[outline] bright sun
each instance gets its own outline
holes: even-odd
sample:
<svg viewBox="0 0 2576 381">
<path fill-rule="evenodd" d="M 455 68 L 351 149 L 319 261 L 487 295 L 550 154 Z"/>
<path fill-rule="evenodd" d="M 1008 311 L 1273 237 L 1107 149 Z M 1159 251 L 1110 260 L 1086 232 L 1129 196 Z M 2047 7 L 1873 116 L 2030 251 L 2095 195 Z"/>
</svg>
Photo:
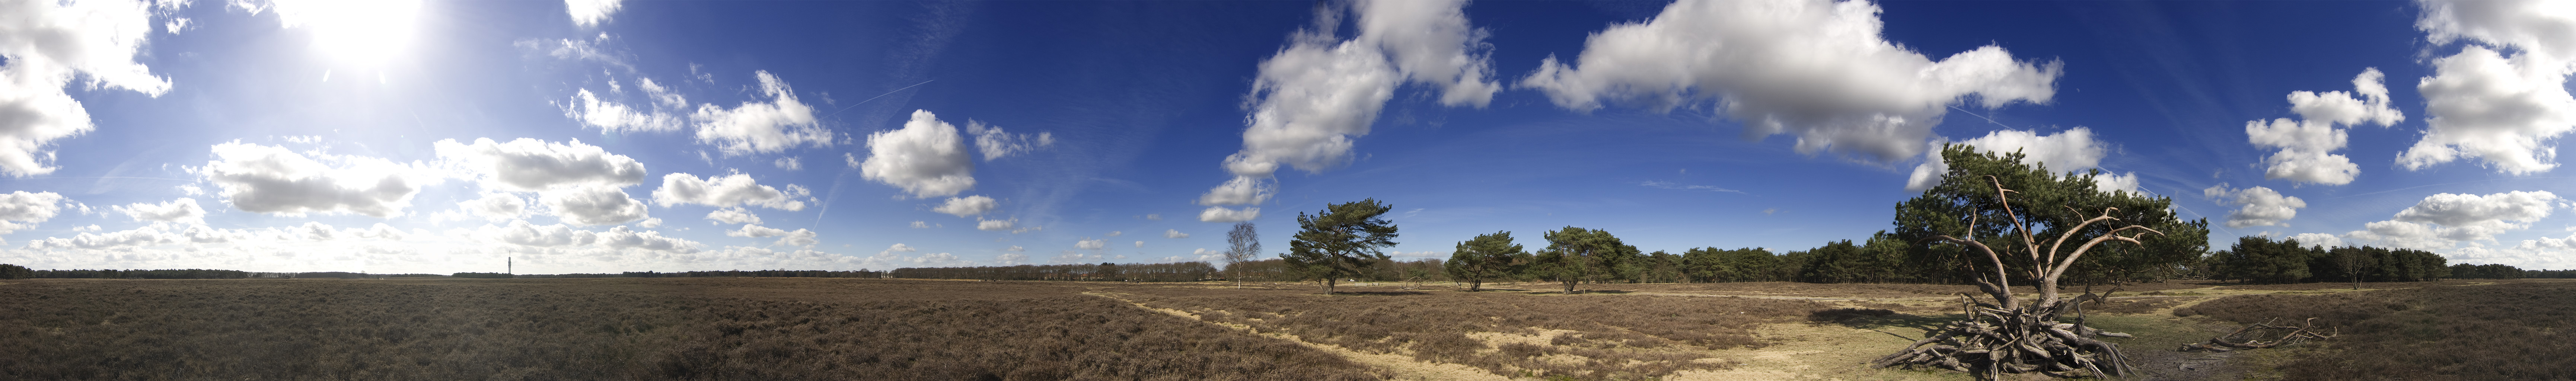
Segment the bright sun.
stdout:
<svg viewBox="0 0 2576 381">
<path fill-rule="evenodd" d="M 376 69 L 393 58 L 406 52 L 415 35 L 422 3 L 416 0 L 275 0 L 274 5 L 285 28 L 305 28 L 311 36 L 313 51 L 336 66 L 364 69 Z"/>
</svg>

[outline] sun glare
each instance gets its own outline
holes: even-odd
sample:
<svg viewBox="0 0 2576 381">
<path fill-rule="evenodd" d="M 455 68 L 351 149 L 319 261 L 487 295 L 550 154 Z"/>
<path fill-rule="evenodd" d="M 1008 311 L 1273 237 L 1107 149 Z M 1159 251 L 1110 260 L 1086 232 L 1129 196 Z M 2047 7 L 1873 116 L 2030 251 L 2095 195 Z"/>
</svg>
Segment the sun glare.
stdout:
<svg viewBox="0 0 2576 381">
<path fill-rule="evenodd" d="M 312 38 L 312 52 L 338 66 L 366 69 L 374 69 L 407 51 L 415 36 L 422 2 L 414 0 L 278 0 L 273 3 L 284 27 L 305 29 Z"/>
</svg>

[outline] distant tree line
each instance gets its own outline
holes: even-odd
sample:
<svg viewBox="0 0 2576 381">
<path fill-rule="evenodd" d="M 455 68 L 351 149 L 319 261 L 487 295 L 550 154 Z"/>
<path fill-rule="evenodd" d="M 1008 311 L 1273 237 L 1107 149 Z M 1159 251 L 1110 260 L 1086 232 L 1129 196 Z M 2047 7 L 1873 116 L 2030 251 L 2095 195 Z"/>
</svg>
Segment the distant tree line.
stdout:
<svg viewBox="0 0 2576 381">
<path fill-rule="evenodd" d="M 2366 246 L 2326 248 L 2319 245 L 2305 245 L 2294 239 L 2275 240 L 2270 237 L 2243 236 L 2229 249 L 2212 254 L 2203 264 L 2213 279 L 2240 280 L 2252 283 L 2349 282 L 2365 281 L 2370 282 L 2416 281 L 2470 276 L 2459 269 L 2473 269 L 2479 267 L 2464 264 L 2452 267 L 2442 256 L 2425 251 L 2409 249 L 2389 249 Z M 2496 276 L 2519 278 L 2522 274 L 2517 270 Z M 2485 265 L 2509 269 L 2510 265 Z"/>
<path fill-rule="evenodd" d="M 1032 265 L 927 268 L 898 268 L 889 273 L 895 278 L 932 279 L 1031 280 L 1111 281 L 1188 282 L 1219 280 L 1218 269 L 1209 263 L 1192 261 L 1175 263 L 1127 263 Z"/>
<path fill-rule="evenodd" d="M 2576 277 L 2576 270 L 2521 270 L 2524 274 L 2521 278 L 2571 279 Z M 2454 265 L 2455 273 L 2459 272 L 2458 265 Z M 2510 266 L 2505 266 L 2507 269 L 2518 270 Z"/>
<path fill-rule="evenodd" d="M 701 277 L 797 277 L 820 278 L 882 278 L 886 272 L 866 270 L 846 271 L 814 270 L 785 270 L 735 270 L 713 271 L 661 272 L 650 271 L 611 273 L 524 274 L 482 273 L 455 273 L 450 276 L 462 278 L 524 278 L 529 279 L 552 278 L 678 278 Z"/>
<path fill-rule="evenodd" d="M 327 272 L 309 272 L 286 274 L 280 273 L 274 277 L 312 279 L 329 278 L 352 279 L 356 279 L 377 278 L 382 276 L 369 274 L 361 272 L 355 273 L 347 272 L 329 271 Z"/>
<path fill-rule="evenodd" d="M 1389 282 L 1412 281 L 1446 282 L 1453 280 L 1449 271 L 1443 268 L 1448 262 L 1435 258 L 1406 261 L 1389 261 L 1380 266 L 1372 266 L 1359 275 L 1344 278 L 1350 280 L 1369 282 Z M 1320 277 L 1295 271 L 1281 258 L 1243 261 L 1227 266 L 1218 275 L 1219 279 L 1262 282 L 1320 281 Z"/>
<path fill-rule="evenodd" d="M 32 270 L 26 267 L 9 264 L 0 264 L 0 279 L 238 279 L 251 277 L 252 273 L 243 271 L 199 269 L 139 270 L 117 270 L 113 269 L 95 270 L 76 269 L 72 270 Z"/>
<path fill-rule="evenodd" d="M 2561 279 L 2576 278 L 2576 270 L 2524 270 L 2513 266 L 2498 264 L 2489 264 L 2479 265 L 2459 264 L 2451 266 L 2452 278 L 2461 279 L 2494 279 L 2539 278 Z"/>
</svg>

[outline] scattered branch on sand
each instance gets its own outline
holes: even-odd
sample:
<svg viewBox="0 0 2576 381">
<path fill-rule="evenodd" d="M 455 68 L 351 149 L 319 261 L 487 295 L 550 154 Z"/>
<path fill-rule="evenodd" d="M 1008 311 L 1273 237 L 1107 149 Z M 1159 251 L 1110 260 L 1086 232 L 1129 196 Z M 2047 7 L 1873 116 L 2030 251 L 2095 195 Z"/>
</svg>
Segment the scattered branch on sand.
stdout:
<svg viewBox="0 0 2576 381">
<path fill-rule="evenodd" d="M 2274 325 L 2268 320 L 2263 323 L 2251 324 L 2232 333 L 2211 339 L 2205 343 L 2184 344 L 2178 351 L 2196 351 L 2225 352 L 2242 349 L 2255 349 L 2272 348 L 2300 343 L 2310 340 L 2321 340 L 2335 337 L 2335 333 L 2316 331 L 2313 326 L 2315 318 L 2310 318 L 2298 326 L 2288 326 Z"/>
</svg>

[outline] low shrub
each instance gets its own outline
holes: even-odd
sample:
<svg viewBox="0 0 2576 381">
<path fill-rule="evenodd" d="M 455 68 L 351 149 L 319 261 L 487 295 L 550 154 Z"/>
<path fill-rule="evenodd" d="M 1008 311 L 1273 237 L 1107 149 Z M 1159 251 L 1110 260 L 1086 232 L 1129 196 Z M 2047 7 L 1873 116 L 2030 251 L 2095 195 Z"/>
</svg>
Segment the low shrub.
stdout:
<svg viewBox="0 0 2576 381">
<path fill-rule="evenodd" d="M 2566 340 L 2564 331 L 2576 327 L 2576 282 L 2531 282 L 2471 286 L 2446 286 L 2317 295 L 2254 295 L 2230 297 L 2200 304 L 2192 310 L 2216 318 L 2243 323 L 2270 320 L 2293 323 L 2312 317 L 2339 335 L 2323 343 L 2323 350 L 2308 352 L 2280 366 L 2281 373 L 2290 380 L 2576 380 L 2576 341 Z"/>
</svg>

